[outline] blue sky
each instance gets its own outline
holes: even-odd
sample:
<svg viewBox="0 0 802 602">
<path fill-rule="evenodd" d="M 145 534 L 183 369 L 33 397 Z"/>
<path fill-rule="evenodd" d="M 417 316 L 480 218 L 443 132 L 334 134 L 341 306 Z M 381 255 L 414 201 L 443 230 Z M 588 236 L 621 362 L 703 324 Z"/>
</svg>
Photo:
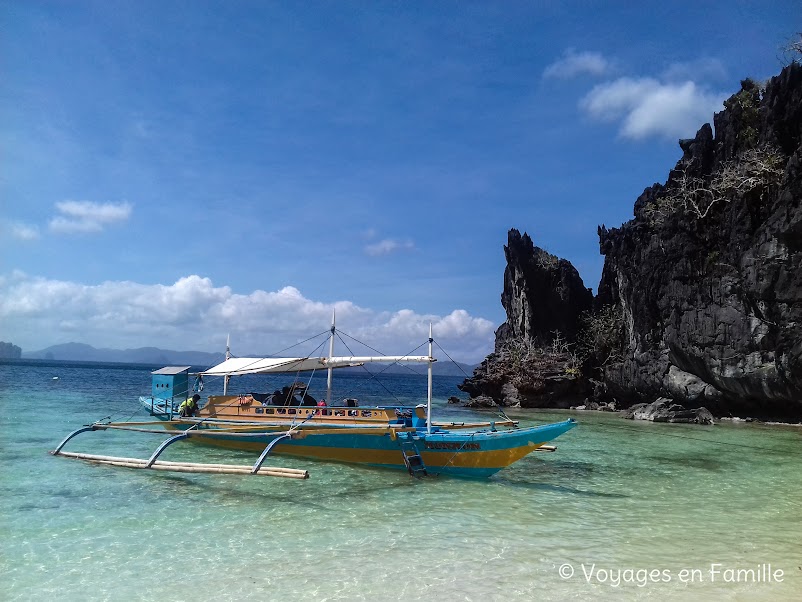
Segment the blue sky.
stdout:
<svg viewBox="0 0 802 602">
<path fill-rule="evenodd" d="M 343 330 L 374 340 L 386 353 L 402 353 L 434 321 L 436 338 L 458 359 L 476 362 L 492 349 L 493 331 L 505 318 L 500 302 L 507 230 L 528 231 L 536 244 L 574 263 L 589 288 L 598 285 L 603 259 L 598 252 L 597 225 L 616 226 L 631 218 L 634 200 L 646 186 L 664 179 L 681 154 L 676 139 L 693 136 L 747 76 L 761 81 L 779 72 L 783 63 L 780 49 L 802 26 L 799 2 L 205 2 L 46 2 L 6 0 L 0 9 L 0 337 L 31 351 L 70 340 L 117 348 L 148 346 L 218 351 L 230 331 L 235 348 L 269 354 L 302 337 L 325 330 L 333 307 Z"/>
</svg>

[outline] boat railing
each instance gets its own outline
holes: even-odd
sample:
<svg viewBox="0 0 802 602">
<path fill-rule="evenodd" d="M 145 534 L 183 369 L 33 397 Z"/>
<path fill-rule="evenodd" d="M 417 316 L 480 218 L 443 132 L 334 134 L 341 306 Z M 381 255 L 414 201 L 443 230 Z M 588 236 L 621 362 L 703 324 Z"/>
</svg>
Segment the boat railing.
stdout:
<svg viewBox="0 0 802 602">
<path fill-rule="evenodd" d="M 283 418 L 306 418 L 314 415 L 326 419 L 347 419 L 352 418 L 381 420 L 396 420 L 395 408 L 383 407 L 361 407 L 354 405 L 339 405 L 325 406 L 303 405 L 282 405 L 262 404 L 249 395 L 247 396 L 211 396 L 206 407 L 211 415 L 229 415 Z"/>
<path fill-rule="evenodd" d="M 149 412 L 151 416 L 167 416 L 170 420 L 177 411 L 176 396 L 174 396 L 167 398 L 162 398 L 151 396 L 150 401 Z"/>
</svg>

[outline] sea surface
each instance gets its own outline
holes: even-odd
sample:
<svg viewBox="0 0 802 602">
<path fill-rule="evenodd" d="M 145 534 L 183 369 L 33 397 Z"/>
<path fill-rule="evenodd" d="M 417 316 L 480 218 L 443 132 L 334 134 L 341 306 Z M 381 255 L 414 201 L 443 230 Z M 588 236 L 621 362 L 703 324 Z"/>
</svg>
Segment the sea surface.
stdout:
<svg viewBox="0 0 802 602">
<path fill-rule="evenodd" d="M 108 415 L 115 420 L 145 420 L 136 398 L 150 393 L 150 367 L 114 364 L 7 362 L 0 366 L 0 599 L 6 601 L 53 600 L 189 600 L 580 600 L 613 598 L 667 600 L 802 600 L 802 427 L 753 424 L 721 424 L 709 427 L 631 422 L 612 414 L 559 411 L 509 411 L 526 426 L 576 417 L 580 426 L 557 440 L 557 453 L 535 453 L 486 481 L 446 478 L 412 479 L 407 473 L 279 457 L 270 458 L 268 464 L 309 469 L 310 480 L 158 472 L 99 466 L 47 454 L 71 431 Z M 362 401 L 423 402 L 426 384 L 422 376 L 348 374 L 335 379 L 335 397 L 357 397 Z M 147 457 L 164 437 L 137 433 L 89 432 L 71 441 L 65 450 Z M 165 452 L 163 459 L 250 463 L 253 456 L 180 442 Z M 493 414 L 446 405 L 461 379 L 435 376 L 436 417 L 490 419 Z M 271 391 L 287 381 L 249 376 L 233 383 L 232 392 Z M 323 378 L 314 377 L 310 389 L 322 392 Z M 209 382 L 203 396 L 217 391 Z"/>
</svg>

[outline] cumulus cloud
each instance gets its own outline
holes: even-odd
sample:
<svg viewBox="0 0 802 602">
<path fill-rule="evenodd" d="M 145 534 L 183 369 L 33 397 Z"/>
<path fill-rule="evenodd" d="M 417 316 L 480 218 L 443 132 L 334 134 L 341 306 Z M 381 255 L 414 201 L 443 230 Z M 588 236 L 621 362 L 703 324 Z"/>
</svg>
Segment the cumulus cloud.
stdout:
<svg viewBox="0 0 802 602">
<path fill-rule="evenodd" d="M 675 62 L 665 69 L 661 77 L 664 81 L 679 82 L 690 80 L 723 81 L 727 76 L 727 71 L 725 66 L 719 59 L 707 57 L 703 57 L 695 60 L 684 62 Z"/>
<path fill-rule="evenodd" d="M 38 227 L 18 222 L 13 222 L 8 224 L 7 228 L 11 236 L 17 240 L 28 241 L 36 240 L 40 238 L 40 235 Z"/>
<path fill-rule="evenodd" d="M 109 225 L 127 220 L 132 212 L 132 205 L 126 202 L 118 203 L 98 203 L 87 201 L 65 201 L 56 203 L 56 208 L 59 213 L 49 221 L 49 227 L 51 231 L 63 233 L 80 233 L 99 232 Z"/>
<path fill-rule="evenodd" d="M 720 110 L 726 95 L 708 91 L 689 81 L 674 83 L 664 83 L 652 78 L 622 78 L 595 86 L 580 102 L 580 108 L 593 118 L 609 121 L 621 121 L 620 134 L 625 138 L 640 139 L 654 135 L 675 139 L 694 135 L 702 123 L 710 121 L 713 113 Z"/>
<path fill-rule="evenodd" d="M 610 62 L 600 53 L 587 51 L 581 52 L 577 52 L 573 49 L 567 49 L 560 58 L 547 67 L 543 73 L 543 78 L 566 79 L 571 79 L 581 75 L 601 76 L 606 74 L 610 68 Z"/>
<path fill-rule="evenodd" d="M 373 256 L 378 256 L 387 255 L 396 252 L 413 250 L 415 247 L 414 243 L 410 240 L 384 239 L 380 241 L 366 245 L 364 249 L 366 254 Z"/>
<path fill-rule="evenodd" d="M 235 293 L 227 286 L 216 287 L 210 279 L 194 275 L 185 277 L 170 285 L 152 285 L 121 281 L 90 285 L 28 276 L 18 271 L 9 276 L 0 278 L 0 322 L 5 325 L 4 337 L 27 350 L 37 350 L 53 344 L 72 341 L 89 343 L 98 347 L 129 348 L 152 346 L 182 350 L 221 351 L 230 332 L 234 354 L 274 354 L 313 335 L 327 333 L 333 309 L 336 313 L 339 329 L 387 354 L 409 353 L 427 340 L 429 322 L 433 323 L 435 340 L 457 361 L 478 362 L 493 349 L 494 324 L 458 308 L 446 315 L 422 315 L 406 308 L 391 312 L 378 312 L 347 301 L 324 303 L 306 298 L 297 288 L 290 286 L 274 291 L 257 290 L 246 294 Z M 312 347 L 300 348 L 293 353 L 316 353 L 313 341 Z M 366 353 L 366 348 L 351 347 L 355 354 Z"/>
</svg>

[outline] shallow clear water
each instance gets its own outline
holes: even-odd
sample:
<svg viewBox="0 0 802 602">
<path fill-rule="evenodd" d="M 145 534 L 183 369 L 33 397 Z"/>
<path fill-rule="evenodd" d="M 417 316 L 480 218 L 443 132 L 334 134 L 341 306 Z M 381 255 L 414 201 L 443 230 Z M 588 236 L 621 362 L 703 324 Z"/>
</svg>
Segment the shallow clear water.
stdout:
<svg viewBox="0 0 802 602">
<path fill-rule="evenodd" d="M 47 455 L 69 431 L 101 417 L 142 419 L 136 396 L 149 393 L 150 375 L 145 367 L 0 364 L 0 599 L 7 600 L 429 600 L 554 600 L 600 598 L 653 599 L 797 600 L 802 596 L 802 428 L 748 424 L 705 427 L 629 422 L 610 414 L 519 411 L 511 415 L 528 425 L 576 417 L 581 425 L 556 441 L 558 452 L 533 454 L 488 480 L 412 479 L 404 473 L 277 457 L 269 464 L 309 469 L 310 480 L 160 473 L 99 466 Z M 163 438 L 154 435 L 94 432 L 81 435 L 67 445 L 67 450 L 147 457 Z M 247 463 L 251 456 L 180 443 L 170 448 L 164 458 Z M 337 380 L 336 397 L 355 396 L 367 401 L 384 390 L 372 380 L 350 374 Z M 478 417 L 469 411 L 444 404 L 460 379 L 435 377 L 436 406 L 441 417 Z M 392 375 L 382 379 L 404 402 L 423 400 L 426 380 Z M 242 383 L 242 390 L 272 390 L 275 381 Z"/>
</svg>

